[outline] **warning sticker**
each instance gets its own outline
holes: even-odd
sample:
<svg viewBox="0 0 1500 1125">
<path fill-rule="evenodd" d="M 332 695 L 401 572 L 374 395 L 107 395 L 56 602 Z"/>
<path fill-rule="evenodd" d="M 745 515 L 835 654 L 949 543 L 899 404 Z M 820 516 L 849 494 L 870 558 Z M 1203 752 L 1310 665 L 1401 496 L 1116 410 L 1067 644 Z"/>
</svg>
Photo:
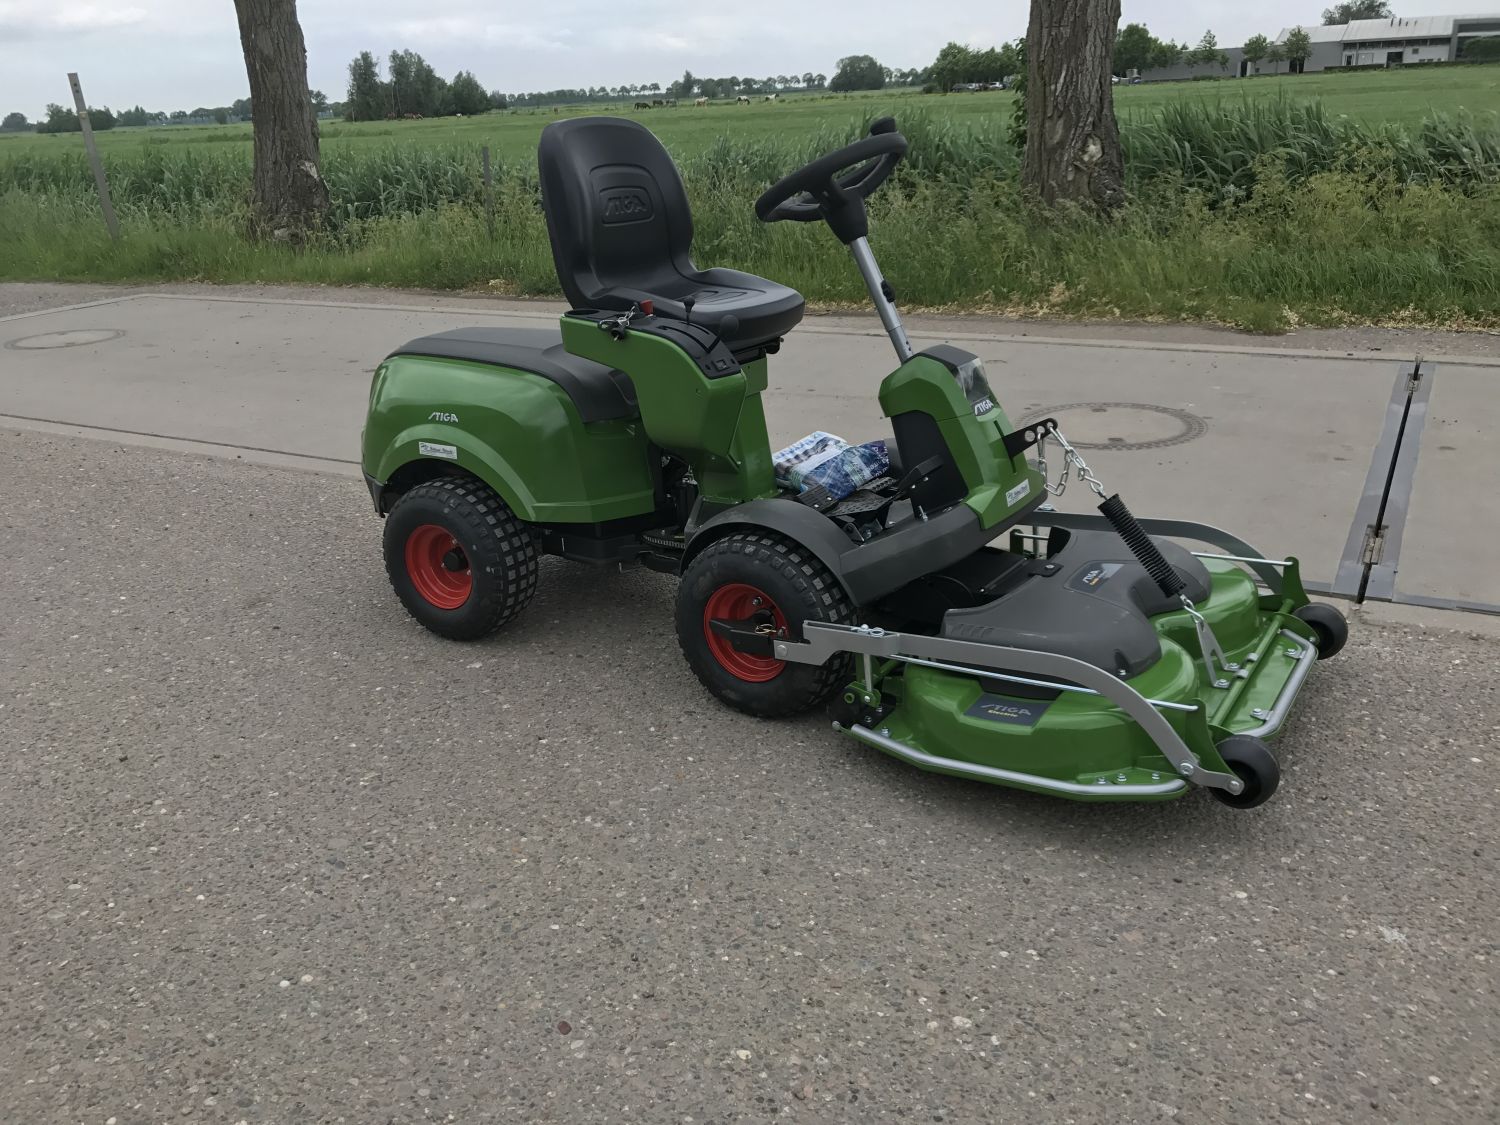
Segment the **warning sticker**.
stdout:
<svg viewBox="0 0 1500 1125">
<path fill-rule="evenodd" d="M 1007 506 L 1013 506 L 1031 494 L 1031 481 L 1028 476 L 1018 484 L 1007 491 L 1005 495 Z"/>
<path fill-rule="evenodd" d="M 458 451 L 454 445 L 448 444 L 419 441 L 419 455 L 452 460 L 458 460 Z"/>
</svg>

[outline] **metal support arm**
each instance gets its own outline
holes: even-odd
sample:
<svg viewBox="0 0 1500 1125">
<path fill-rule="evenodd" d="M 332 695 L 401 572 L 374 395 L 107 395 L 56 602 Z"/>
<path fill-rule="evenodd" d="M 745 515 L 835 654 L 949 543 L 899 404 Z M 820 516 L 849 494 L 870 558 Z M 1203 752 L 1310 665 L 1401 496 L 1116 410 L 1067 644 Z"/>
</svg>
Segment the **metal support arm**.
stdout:
<svg viewBox="0 0 1500 1125">
<path fill-rule="evenodd" d="M 1199 759 L 1150 702 L 1122 680 L 1084 661 L 1052 653 L 953 639 L 889 631 L 868 626 L 849 626 L 810 621 L 804 625 L 804 642 L 776 639 L 775 658 L 799 663 L 822 664 L 841 651 L 887 658 L 914 657 L 957 662 L 998 671 L 1016 670 L 1091 689 L 1125 712 L 1147 733 L 1179 774 L 1195 784 L 1239 794 L 1244 784 L 1235 775 L 1203 769 Z"/>
</svg>

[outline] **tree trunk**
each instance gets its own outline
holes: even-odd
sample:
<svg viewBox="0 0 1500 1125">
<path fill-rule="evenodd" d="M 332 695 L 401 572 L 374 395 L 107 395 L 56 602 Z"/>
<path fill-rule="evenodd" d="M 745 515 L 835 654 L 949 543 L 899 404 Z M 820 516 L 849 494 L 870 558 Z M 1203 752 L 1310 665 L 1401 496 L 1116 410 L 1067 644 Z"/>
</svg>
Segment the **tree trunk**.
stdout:
<svg viewBox="0 0 1500 1125">
<path fill-rule="evenodd" d="M 1027 130 L 1022 182 L 1048 205 L 1068 200 L 1106 213 L 1124 203 L 1123 159 L 1112 99 L 1111 66 L 1114 40 L 1120 15 L 1120 0 L 1032 0 L 1027 42 Z"/>
<path fill-rule="evenodd" d="M 305 46 L 294 0 L 235 0 L 253 110 L 254 160 L 252 203 L 254 232 L 257 236 L 298 242 L 321 224 L 329 206 L 328 190 L 320 175 L 318 127 L 307 84 Z"/>
</svg>

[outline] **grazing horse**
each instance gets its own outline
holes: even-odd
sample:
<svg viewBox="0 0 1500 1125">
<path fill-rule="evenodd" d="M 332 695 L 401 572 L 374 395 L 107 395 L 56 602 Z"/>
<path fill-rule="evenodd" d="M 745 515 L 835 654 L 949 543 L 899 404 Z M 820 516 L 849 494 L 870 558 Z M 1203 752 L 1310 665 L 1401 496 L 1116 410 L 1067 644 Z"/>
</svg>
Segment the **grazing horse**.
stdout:
<svg viewBox="0 0 1500 1125">
<path fill-rule="evenodd" d="M 743 95 L 737 96 L 737 104 L 750 105 L 751 101 L 750 97 Z"/>
<path fill-rule="evenodd" d="M 652 108 L 652 103 L 644 101 L 636 101 L 634 104 L 634 109 L 639 110 L 644 110 Z"/>
<path fill-rule="evenodd" d="M 698 107 L 708 106 L 709 101 L 708 97 L 699 97 L 695 99 L 694 105 Z"/>
<path fill-rule="evenodd" d="M 774 93 L 765 95 L 764 100 L 767 102 L 772 102 L 777 101 L 778 95 Z"/>
</svg>

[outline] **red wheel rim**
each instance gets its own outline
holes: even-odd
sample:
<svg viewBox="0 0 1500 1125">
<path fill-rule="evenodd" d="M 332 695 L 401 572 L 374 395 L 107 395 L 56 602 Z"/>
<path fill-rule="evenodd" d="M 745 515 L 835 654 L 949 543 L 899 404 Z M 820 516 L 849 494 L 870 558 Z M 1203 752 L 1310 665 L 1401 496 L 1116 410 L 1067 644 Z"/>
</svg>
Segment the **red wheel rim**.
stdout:
<svg viewBox="0 0 1500 1125">
<path fill-rule="evenodd" d="M 708 600 L 703 613 L 703 630 L 710 652 L 724 669 L 743 681 L 758 683 L 770 681 L 783 671 L 786 662 L 740 651 L 712 629 L 711 621 L 715 619 L 737 621 L 768 612 L 779 633 L 785 633 L 787 627 L 785 617 L 774 601 L 758 588 L 742 583 L 731 583 L 718 588 Z"/>
<path fill-rule="evenodd" d="M 467 601 L 472 591 L 473 582 L 467 556 L 452 534 L 438 525 L 424 524 L 412 530 L 405 543 L 405 562 L 408 575 L 414 587 L 421 597 L 438 609 L 455 610 Z"/>
</svg>

